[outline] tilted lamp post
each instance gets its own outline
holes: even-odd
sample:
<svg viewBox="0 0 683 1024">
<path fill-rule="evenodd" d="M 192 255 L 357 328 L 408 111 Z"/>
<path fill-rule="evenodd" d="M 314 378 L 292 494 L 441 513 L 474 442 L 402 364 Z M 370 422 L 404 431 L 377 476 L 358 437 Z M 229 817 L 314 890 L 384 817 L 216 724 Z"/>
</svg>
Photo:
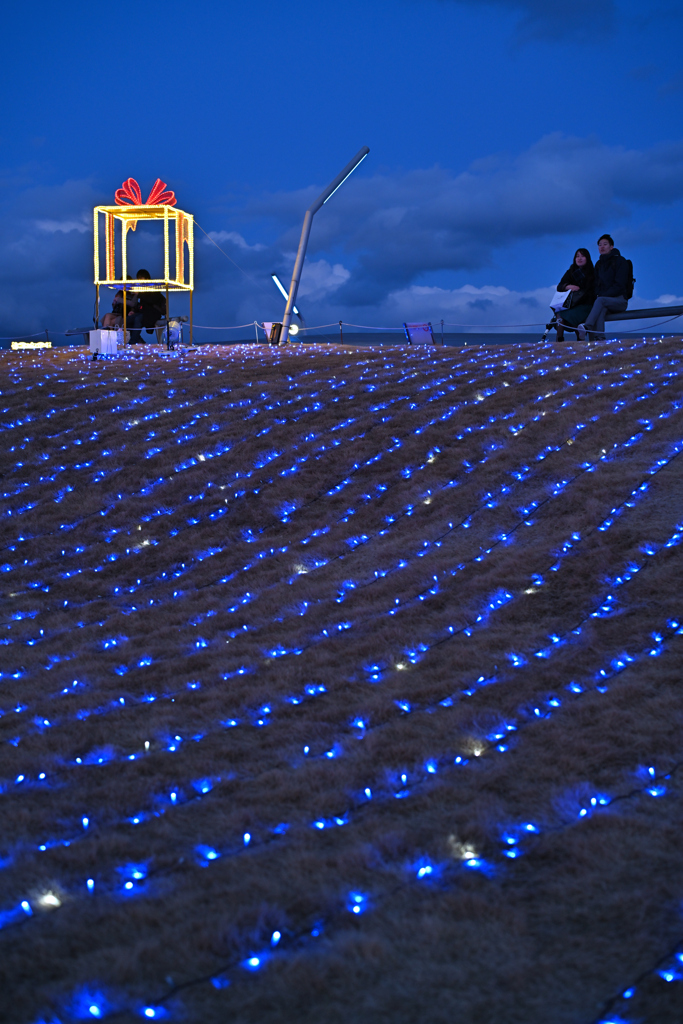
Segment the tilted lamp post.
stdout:
<svg viewBox="0 0 683 1024">
<path fill-rule="evenodd" d="M 292 318 L 312 224 L 313 216 L 330 198 L 370 151 L 368 146 L 364 146 L 310 206 L 305 213 L 299 245 L 295 262 L 281 329 L 280 344 L 287 343 Z"/>
</svg>

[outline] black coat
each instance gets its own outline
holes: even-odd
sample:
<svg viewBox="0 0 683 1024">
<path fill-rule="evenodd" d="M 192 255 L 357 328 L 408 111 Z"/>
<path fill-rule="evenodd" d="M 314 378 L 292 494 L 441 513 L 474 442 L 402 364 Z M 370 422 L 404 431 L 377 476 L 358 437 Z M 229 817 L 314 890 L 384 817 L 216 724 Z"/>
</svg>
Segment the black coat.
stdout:
<svg viewBox="0 0 683 1024">
<path fill-rule="evenodd" d="M 142 327 L 154 327 L 156 321 L 162 318 L 166 315 L 166 301 L 163 293 L 155 291 L 141 291 L 138 296 L 138 310 L 142 315 Z"/>
<path fill-rule="evenodd" d="M 557 291 L 563 291 L 567 285 L 576 285 L 581 290 L 577 292 L 571 292 L 570 306 L 585 305 L 592 305 L 595 300 L 595 279 L 591 268 L 587 266 L 581 267 L 573 263 L 565 273 L 557 286 Z"/>
<path fill-rule="evenodd" d="M 596 285 L 597 296 L 614 297 L 625 297 L 630 290 L 630 270 L 627 262 L 621 255 L 617 248 L 613 248 L 608 254 L 602 254 L 595 265 Z"/>
</svg>

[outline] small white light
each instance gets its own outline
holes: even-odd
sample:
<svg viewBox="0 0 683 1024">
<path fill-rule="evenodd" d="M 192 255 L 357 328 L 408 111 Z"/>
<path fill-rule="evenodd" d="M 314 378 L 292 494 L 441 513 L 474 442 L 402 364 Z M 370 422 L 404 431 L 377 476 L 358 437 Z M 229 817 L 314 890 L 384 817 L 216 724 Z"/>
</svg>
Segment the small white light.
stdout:
<svg viewBox="0 0 683 1024">
<path fill-rule="evenodd" d="M 38 899 L 38 903 L 43 907 L 56 908 L 60 906 L 62 902 L 56 894 L 52 892 L 48 892 L 41 895 Z"/>
</svg>

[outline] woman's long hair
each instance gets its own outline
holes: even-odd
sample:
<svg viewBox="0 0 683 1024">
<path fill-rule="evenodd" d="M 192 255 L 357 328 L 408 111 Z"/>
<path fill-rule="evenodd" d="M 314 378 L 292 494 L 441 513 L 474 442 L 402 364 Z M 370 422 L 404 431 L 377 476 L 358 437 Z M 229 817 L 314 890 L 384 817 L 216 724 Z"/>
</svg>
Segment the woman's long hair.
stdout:
<svg viewBox="0 0 683 1024">
<path fill-rule="evenodd" d="M 595 272 L 594 265 L 591 258 L 590 252 L 584 248 L 577 248 L 573 261 L 573 266 L 576 266 L 576 255 L 580 253 L 586 258 L 586 264 L 581 269 L 588 279 L 592 278 Z"/>
</svg>

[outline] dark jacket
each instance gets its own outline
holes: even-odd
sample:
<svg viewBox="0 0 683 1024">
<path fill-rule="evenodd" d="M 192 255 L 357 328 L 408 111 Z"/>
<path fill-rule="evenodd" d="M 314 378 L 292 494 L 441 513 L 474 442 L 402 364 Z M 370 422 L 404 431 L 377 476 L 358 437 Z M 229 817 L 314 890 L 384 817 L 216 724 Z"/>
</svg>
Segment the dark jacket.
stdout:
<svg viewBox="0 0 683 1024">
<path fill-rule="evenodd" d="M 571 293 L 570 306 L 585 305 L 592 305 L 595 300 L 595 280 L 592 268 L 588 266 L 580 267 L 573 263 L 563 276 L 557 287 L 557 291 L 563 291 L 567 285 L 576 285 L 581 291 Z"/>
<path fill-rule="evenodd" d="M 163 293 L 155 291 L 141 291 L 138 295 L 138 310 L 142 315 L 142 327 L 154 327 L 156 321 L 162 318 L 166 315 L 166 301 Z"/>
<path fill-rule="evenodd" d="M 630 289 L 630 270 L 627 262 L 621 255 L 617 248 L 613 248 L 609 253 L 601 255 L 595 265 L 596 291 L 597 296 L 614 297 L 625 297 Z"/>
</svg>

